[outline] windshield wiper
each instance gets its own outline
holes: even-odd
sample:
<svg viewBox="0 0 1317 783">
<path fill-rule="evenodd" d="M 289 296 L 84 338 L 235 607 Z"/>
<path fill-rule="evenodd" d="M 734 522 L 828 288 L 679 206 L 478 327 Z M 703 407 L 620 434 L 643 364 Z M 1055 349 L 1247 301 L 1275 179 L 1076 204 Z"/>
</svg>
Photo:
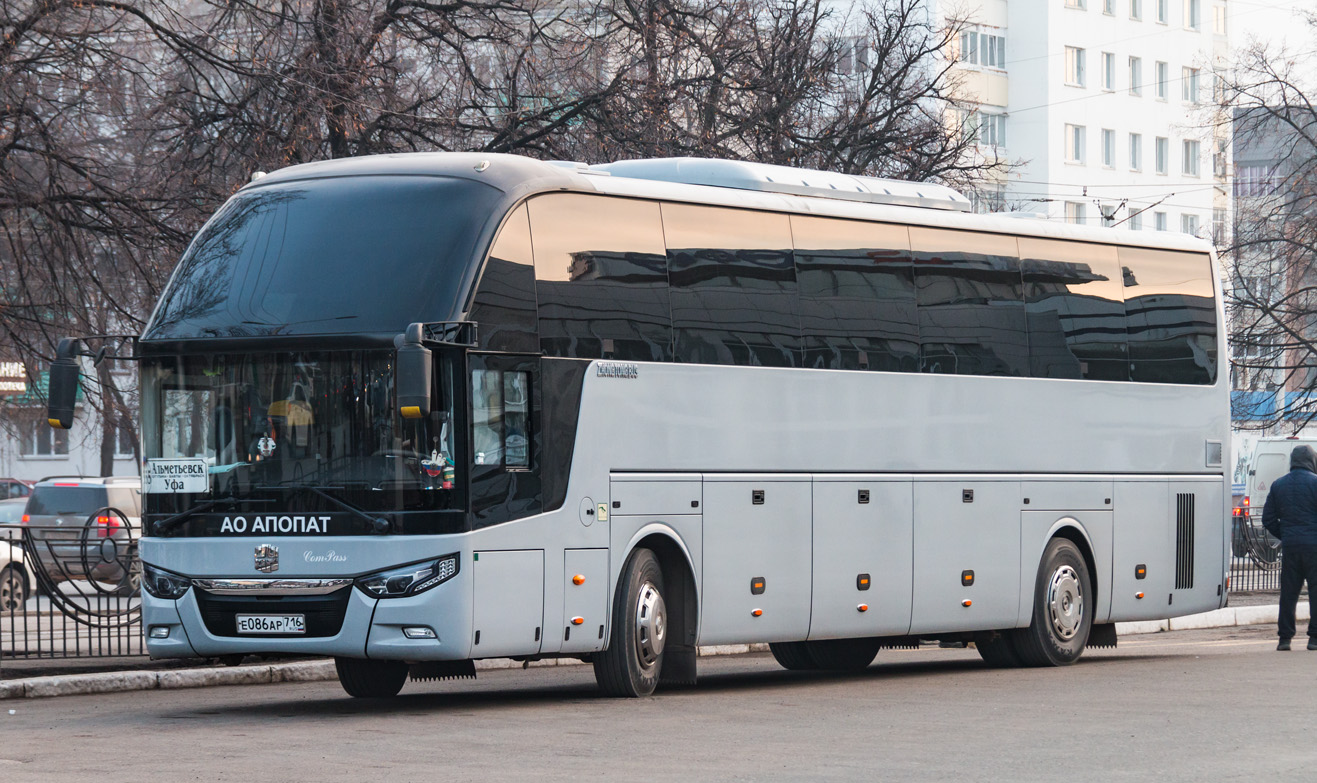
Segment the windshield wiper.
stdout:
<svg viewBox="0 0 1317 783">
<path fill-rule="evenodd" d="M 268 499 L 244 499 L 231 495 L 229 496 L 200 502 L 185 510 L 165 519 L 154 522 L 152 526 L 155 536 L 163 535 L 184 521 L 190 516 L 208 510 L 221 503 L 232 502 L 268 503 L 276 501 Z"/>
<path fill-rule="evenodd" d="M 378 534 L 385 534 L 389 532 L 391 525 L 390 521 L 382 517 L 374 517 L 363 510 L 316 487 L 304 485 L 298 488 L 314 493 L 336 505 L 340 508 L 366 521 L 370 526 L 371 532 Z M 288 489 L 289 487 L 274 486 L 276 487 L 258 487 L 255 489 Z"/>
</svg>

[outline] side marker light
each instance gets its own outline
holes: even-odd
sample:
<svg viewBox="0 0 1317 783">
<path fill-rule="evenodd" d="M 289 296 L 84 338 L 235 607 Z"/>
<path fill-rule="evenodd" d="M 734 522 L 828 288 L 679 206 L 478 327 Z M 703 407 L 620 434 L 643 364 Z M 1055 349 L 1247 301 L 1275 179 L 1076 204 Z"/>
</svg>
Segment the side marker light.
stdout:
<svg viewBox="0 0 1317 783">
<path fill-rule="evenodd" d="M 967 599 L 962 601 L 962 606 L 966 607 L 970 607 L 972 605 L 972 601 L 969 599 Z"/>
<path fill-rule="evenodd" d="M 751 613 L 753 617 L 759 617 L 763 615 L 762 609 L 755 608 Z"/>
<path fill-rule="evenodd" d="M 584 621 L 583 617 L 578 616 L 571 619 L 571 623 L 574 625 L 581 625 Z"/>
<path fill-rule="evenodd" d="M 585 580 L 584 575 L 578 574 L 572 578 L 573 584 L 578 586 L 583 584 Z"/>
<path fill-rule="evenodd" d="M 857 611 L 862 612 L 860 613 L 866 612 L 869 608 L 867 604 L 859 604 L 857 607 Z"/>
</svg>

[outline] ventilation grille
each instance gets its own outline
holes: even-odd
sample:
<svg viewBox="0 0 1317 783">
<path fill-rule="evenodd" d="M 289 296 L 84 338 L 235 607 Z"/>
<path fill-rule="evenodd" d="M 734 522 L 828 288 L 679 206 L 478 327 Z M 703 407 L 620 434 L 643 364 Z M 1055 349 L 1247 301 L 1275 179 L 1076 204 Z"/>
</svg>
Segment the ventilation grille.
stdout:
<svg viewBox="0 0 1317 783">
<path fill-rule="evenodd" d="M 1192 589 L 1194 577 L 1194 539 L 1195 517 L 1195 495 L 1191 493 L 1177 493 L 1177 519 L 1175 589 Z"/>
<path fill-rule="evenodd" d="M 1211 440 L 1205 441 L 1205 467 L 1221 467 L 1223 459 L 1223 445 L 1221 441 Z"/>
</svg>

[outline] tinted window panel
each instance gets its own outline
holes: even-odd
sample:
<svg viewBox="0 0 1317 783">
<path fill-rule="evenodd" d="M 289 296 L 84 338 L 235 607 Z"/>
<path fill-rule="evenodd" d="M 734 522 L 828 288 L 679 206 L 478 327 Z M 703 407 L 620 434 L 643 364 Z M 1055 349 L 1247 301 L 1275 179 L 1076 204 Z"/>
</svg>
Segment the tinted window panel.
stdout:
<svg viewBox="0 0 1317 783">
<path fill-rule="evenodd" d="M 663 204 L 662 213 L 668 250 L 675 360 L 680 362 L 790 367 L 800 366 L 800 326 L 789 219 L 787 215 L 677 204 Z"/>
<path fill-rule="evenodd" d="M 500 231 L 477 287 L 470 318 L 478 323 L 479 344 L 487 350 L 528 353 L 538 352 L 537 309 L 533 260 L 527 211 L 524 204 L 510 216 Z"/>
<path fill-rule="evenodd" d="M 918 306 L 921 366 L 923 372 L 980 375 L 1027 375 L 1029 370 L 1028 338 L 1017 244 L 1013 236 L 910 227 L 910 237 L 914 258 Z"/>
<path fill-rule="evenodd" d="M 399 333 L 411 322 L 452 320 L 464 305 L 467 292 L 461 284 L 475 254 L 475 242 L 501 193 L 493 188 L 464 180 L 424 177 L 363 176 L 325 179 L 258 186 L 238 192 L 203 229 L 184 256 L 144 337 L 150 339 L 271 335 Z"/>
<path fill-rule="evenodd" d="M 1129 380 L 1122 281 L 1116 247 L 1022 237 L 1018 240 L 1024 281 L 1029 335 L 1031 374 L 1035 377 L 1110 380 Z"/>
<path fill-rule="evenodd" d="M 1119 256 L 1122 269 L 1132 381 L 1160 383 L 1213 384 L 1217 374 L 1216 318 L 1210 260 L 1206 254 L 1163 251 L 1141 248 L 1120 248 Z"/>
<path fill-rule="evenodd" d="M 917 372 L 919 349 L 914 278 L 907 228 L 902 226 L 799 216 L 792 216 L 791 222 L 794 239 L 805 367 L 815 368 Z"/>
<path fill-rule="evenodd" d="M 534 246 L 542 349 L 546 355 L 574 358 L 671 361 L 671 321 L 666 259 L 660 210 L 658 203 L 576 194 L 561 194 L 537 198 L 529 204 Z"/>
</svg>

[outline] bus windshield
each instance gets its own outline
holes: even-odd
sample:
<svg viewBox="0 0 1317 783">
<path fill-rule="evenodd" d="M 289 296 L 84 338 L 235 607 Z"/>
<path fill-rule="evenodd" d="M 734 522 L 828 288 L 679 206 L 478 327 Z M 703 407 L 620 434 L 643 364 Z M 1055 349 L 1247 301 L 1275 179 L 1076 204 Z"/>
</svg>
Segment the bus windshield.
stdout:
<svg viewBox="0 0 1317 783">
<path fill-rule="evenodd" d="M 267 353 L 164 357 L 143 362 L 143 450 L 146 459 L 205 459 L 212 497 L 245 496 L 253 491 L 305 487 L 327 488 L 337 494 L 387 496 L 395 508 L 417 504 L 397 501 L 391 490 L 411 496 L 438 494 L 448 500 L 419 504 L 431 508 L 454 508 L 454 441 L 456 434 L 452 412 L 451 374 L 441 369 L 433 414 L 423 419 L 401 419 L 394 402 L 393 352 L 371 351 Z"/>
</svg>

